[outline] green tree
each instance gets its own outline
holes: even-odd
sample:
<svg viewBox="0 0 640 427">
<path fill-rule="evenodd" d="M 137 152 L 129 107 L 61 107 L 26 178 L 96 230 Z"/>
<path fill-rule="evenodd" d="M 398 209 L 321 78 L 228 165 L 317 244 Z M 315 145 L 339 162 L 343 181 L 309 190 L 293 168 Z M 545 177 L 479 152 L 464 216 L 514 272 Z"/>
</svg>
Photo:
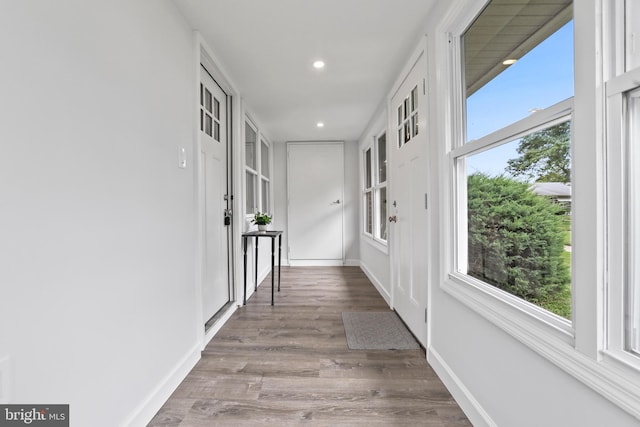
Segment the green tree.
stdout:
<svg viewBox="0 0 640 427">
<path fill-rule="evenodd" d="M 489 177 L 483 174 L 473 174 L 468 177 L 468 274 L 533 303 L 545 306 L 556 302 L 553 297 L 566 291 L 570 281 L 570 272 L 563 253 L 563 218 L 560 207 L 551 201 L 528 190 L 529 185 L 503 176 Z M 553 310 L 560 315 L 569 316 L 570 303 L 567 307 Z"/>
<path fill-rule="evenodd" d="M 555 126 L 532 133 L 522 138 L 517 149 L 519 158 L 508 160 L 507 172 L 515 177 L 524 177 L 530 182 L 534 181 L 541 182 L 570 182 L 571 165 L 570 152 L 570 122 L 563 122 Z"/>
</svg>

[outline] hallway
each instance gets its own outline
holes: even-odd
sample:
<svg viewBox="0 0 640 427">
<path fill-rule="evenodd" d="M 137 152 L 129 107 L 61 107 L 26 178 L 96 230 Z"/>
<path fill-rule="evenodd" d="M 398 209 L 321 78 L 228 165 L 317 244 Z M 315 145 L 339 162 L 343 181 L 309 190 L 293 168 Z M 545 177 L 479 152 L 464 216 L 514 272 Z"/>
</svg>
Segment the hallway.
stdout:
<svg viewBox="0 0 640 427">
<path fill-rule="evenodd" d="M 382 351 L 348 350 L 341 315 L 343 311 L 389 311 L 387 304 L 360 269 L 356 267 L 292 267 L 282 269 L 282 291 L 276 295 L 275 306 L 270 306 L 270 275 L 245 307 L 238 309 L 208 345 L 197 365 L 152 420 L 149 426 L 214 426 L 297 425 L 301 424 L 335 426 L 357 425 L 412 426 L 471 426 L 467 419 L 426 361 L 424 350 Z"/>
</svg>

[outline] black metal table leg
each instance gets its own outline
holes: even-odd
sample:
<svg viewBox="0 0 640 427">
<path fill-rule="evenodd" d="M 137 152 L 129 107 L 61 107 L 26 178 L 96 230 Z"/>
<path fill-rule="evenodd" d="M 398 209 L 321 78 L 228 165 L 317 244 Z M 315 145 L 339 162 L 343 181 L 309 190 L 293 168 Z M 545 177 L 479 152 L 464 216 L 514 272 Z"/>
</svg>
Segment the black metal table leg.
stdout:
<svg viewBox="0 0 640 427">
<path fill-rule="evenodd" d="M 278 250 L 278 260 L 279 258 L 278 265 L 278 292 L 280 292 L 281 272 L 281 246 L 282 236 L 281 234 L 277 237 L 279 237 Z"/>
<path fill-rule="evenodd" d="M 254 273 L 255 279 L 255 292 L 257 292 L 258 284 L 257 280 L 258 276 L 258 243 L 259 239 L 256 235 L 255 242 L 255 269 Z"/>
<path fill-rule="evenodd" d="M 243 305 L 246 305 L 246 293 L 247 286 L 246 288 L 247 280 L 247 236 L 243 237 L 243 242 L 244 264 L 244 286 L 243 301 Z"/>
<path fill-rule="evenodd" d="M 271 294 L 272 292 L 271 304 L 273 307 L 274 303 L 274 277 L 275 271 L 274 271 L 275 249 L 275 236 L 274 236 L 270 239 L 272 240 L 271 245 Z"/>
<path fill-rule="evenodd" d="M 275 238 L 278 237 L 278 292 L 280 292 L 281 282 L 281 267 L 282 245 L 282 231 L 267 231 L 265 232 L 253 231 L 242 233 L 242 245 L 244 264 L 244 285 L 243 305 L 247 304 L 247 280 L 248 264 L 247 255 L 249 240 L 250 237 L 255 237 L 255 251 L 254 274 L 254 289 L 257 293 L 258 287 L 259 253 L 259 237 L 271 237 L 271 305 L 275 305 Z"/>
</svg>

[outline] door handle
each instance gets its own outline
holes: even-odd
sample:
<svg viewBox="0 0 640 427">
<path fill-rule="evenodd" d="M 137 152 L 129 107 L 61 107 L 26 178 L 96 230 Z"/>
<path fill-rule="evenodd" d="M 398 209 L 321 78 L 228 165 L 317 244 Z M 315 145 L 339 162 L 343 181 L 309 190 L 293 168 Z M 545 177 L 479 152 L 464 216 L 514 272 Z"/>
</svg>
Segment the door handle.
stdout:
<svg viewBox="0 0 640 427">
<path fill-rule="evenodd" d="M 397 216 L 395 215 L 389 217 L 389 222 L 393 222 L 396 223 L 397 221 Z"/>
<path fill-rule="evenodd" d="M 331 204 L 340 204 L 341 203 L 340 199 L 338 199 Z"/>
</svg>

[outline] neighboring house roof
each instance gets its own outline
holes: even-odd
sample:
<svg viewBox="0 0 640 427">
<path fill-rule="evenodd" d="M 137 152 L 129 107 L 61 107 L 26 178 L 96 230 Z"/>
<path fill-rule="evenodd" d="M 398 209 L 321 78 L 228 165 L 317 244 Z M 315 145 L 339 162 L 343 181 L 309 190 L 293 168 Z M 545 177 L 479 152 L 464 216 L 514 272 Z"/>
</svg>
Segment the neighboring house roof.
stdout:
<svg viewBox="0 0 640 427">
<path fill-rule="evenodd" d="M 533 184 L 528 188 L 536 194 L 543 196 L 547 196 L 565 200 L 571 200 L 571 187 L 568 183 L 554 182 L 541 182 Z"/>
</svg>

